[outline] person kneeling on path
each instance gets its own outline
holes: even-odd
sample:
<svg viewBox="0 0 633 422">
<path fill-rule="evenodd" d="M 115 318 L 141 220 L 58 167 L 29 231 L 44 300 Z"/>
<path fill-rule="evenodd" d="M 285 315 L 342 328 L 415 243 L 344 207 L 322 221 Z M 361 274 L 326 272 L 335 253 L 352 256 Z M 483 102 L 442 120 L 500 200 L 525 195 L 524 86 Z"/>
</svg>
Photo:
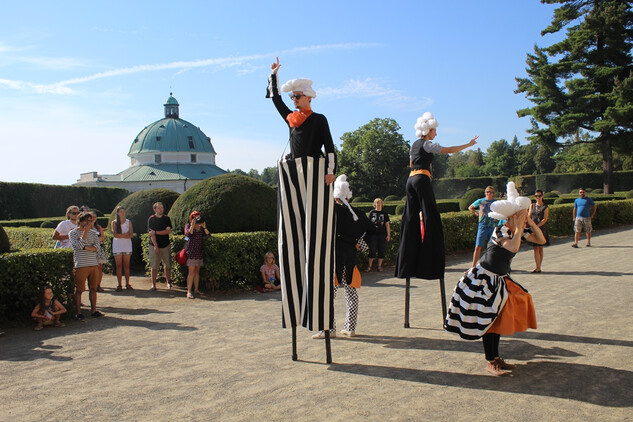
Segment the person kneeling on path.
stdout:
<svg viewBox="0 0 633 422">
<path fill-rule="evenodd" d="M 335 298 L 339 285 L 343 286 L 345 290 L 346 308 L 346 314 L 344 327 L 340 334 L 347 337 L 355 337 L 359 304 L 359 299 L 357 290 L 360 286 L 361 280 L 360 273 L 357 267 L 357 252 L 360 248 L 361 240 L 366 233 L 375 231 L 375 227 L 361 210 L 354 208 L 349 204 L 352 194 L 345 175 L 341 175 L 336 178 L 334 185 L 334 197 L 336 202 L 334 208 L 336 217 L 335 272 L 336 278 L 333 293 Z M 323 330 L 311 336 L 315 339 L 326 338 Z M 330 332 L 330 337 L 336 337 L 336 320 Z"/>
</svg>

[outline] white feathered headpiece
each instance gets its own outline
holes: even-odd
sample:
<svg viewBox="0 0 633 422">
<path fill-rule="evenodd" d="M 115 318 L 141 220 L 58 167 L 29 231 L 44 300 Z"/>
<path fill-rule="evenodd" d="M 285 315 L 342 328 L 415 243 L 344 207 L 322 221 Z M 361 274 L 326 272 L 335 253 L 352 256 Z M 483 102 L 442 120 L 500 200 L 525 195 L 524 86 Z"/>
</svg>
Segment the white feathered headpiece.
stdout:
<svg viewBox="0 0 633 422">
<path fill-rule="evenodd" d="M 334 183 L 334 191 L 333 196 L 338 199 L 346 205 L 352 214 L 354 221 L 358 221 L 358 217 L 353 210 L 347 201 L 347 200 L 352 198 L 352 192 L 349 187 L 349 184 L 346 180 L 346 175 L 343 174 L 337 177 Z"/>
<path fill-rule="evenodd" d="M 416 137 L 420 138 L 427 135 L 431 129 L 436 128 L 440 125 L 439 124 L 431 112 L 425 112 L 422 116 L 418 118 L 416 123 L 414 127 L 416 131 Z"/>
<path fill-rule="evenodd" d="M 527 209 L 530 207 L 531 201 L 528 197 L 520 196 L 515 186 L 514 182 L 510 181 L 507 184 L 507 199 L 494 201 L 491 205 L 491 212 L 488 213 L 488 217 L 498 220 L 502 220 L 506 219 L 522 209 Z"/>
<path fill-rule="evenodd" d="M 301 92 L 305 95 L 312 98 L 316 98 L 316 94 L 312 87 L 312 80 L 304 78 L 299 78 L 297 79 L 293 79 L 288 81 L 282 86 L 282 90 L 285 92 L 297 91 Z"/>
</svg>

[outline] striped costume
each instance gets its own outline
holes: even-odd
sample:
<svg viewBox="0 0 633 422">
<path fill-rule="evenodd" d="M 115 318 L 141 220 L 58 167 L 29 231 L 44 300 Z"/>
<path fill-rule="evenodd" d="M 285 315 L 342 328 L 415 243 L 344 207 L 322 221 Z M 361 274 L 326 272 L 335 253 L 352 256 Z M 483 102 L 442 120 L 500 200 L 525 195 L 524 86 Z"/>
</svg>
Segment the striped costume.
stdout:
<svg viewBox="0 0 633 422">
<path fill-rule="evenodd" d="M 289 127 L 290 139 L 290 154 L 278 162 L 278 249 L 282 291 L 283 327 L 295 327 L 299 324 L 311 330 L 328 330 L 333 328 L 334 315 L 333 310 L 334 247 L 335 228 L 333 186 L 325 184 L 325 174 L 334 174 L 336 166 L 336 155 L 326 116 L 309 111 L 307 118 L 298 125 L 291 124 L 288 119 L 293 113 L 283 102 L 279 93 L 278 76 L 273 73 L 269 79 L 267 98 L 271 98 L 279 113 Z"/>
<path fill-rule="evenodd" d="M 536 318 L 531 295 L 521 286 L 510 278 L 509 273 L 511 259 L 515 254 L 498 245 L 498 241 L 504 237 L 513 237 L 507 226 L 496 227 L 486 253 L 478 264 L 467 272 L 459 281 L 454 290 L 453 296 L 446 316 L 445 325 L 446 330 L 459 334 L 461 338 L 468 340 L 475 340 L 481 338 L 487 333 L 494 333 L 502 335 L 509 335 L 532 328 L 536 328 Z M 531 233 L 529 228 L 524 231 L 524 238 L 528 237 Z"/>
</svg>

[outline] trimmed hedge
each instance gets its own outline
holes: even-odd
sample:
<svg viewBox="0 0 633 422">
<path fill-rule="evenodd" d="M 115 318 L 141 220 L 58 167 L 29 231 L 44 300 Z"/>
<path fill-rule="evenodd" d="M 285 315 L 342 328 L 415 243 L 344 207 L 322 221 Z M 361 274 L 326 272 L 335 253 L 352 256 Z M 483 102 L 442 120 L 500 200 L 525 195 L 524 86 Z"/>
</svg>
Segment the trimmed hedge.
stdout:
<svg viewBox="0 0 633 422">
<path fill-rule="evenodd" d="M 0 225 L 0 253 L 5 253 L 10 251 L 11 247 L 9 239 L 7 234 L 4 229 L 2 225 Z"/>
<path fill-rule="evenodd" d="M 58 217 L 35 218 L 29 219 L 24 219 L 6 220 L 0 221 L 0 225 L 1 224 L 6 227 L 28 227 L 47 228 L 52 229 L 56 228 L 58 224 L 67 218 L 64 216 L 60 216 Z M 108 221 L 108 216 L 100 216 L 102 217 L 97 217 L 97 221 L 102 227 L 106 228 Z M 51 235 L 53 233 L 51 230 Z"/>
<path fill-rule="evenodd" d="M 464 211 L 468 210 L 469 206 L 479 199 L 485 197 L 485 188 L 474 188 L 467 191 L 461 199 L 459 205 L 460 211 Z"/>
<path fill-rule="evenodd" d="M 53 288 L 55 298 L 65 305 L 71 315 L 74 308 L 74 282 L 72 277 L 73 261 L 72 249 L 27 249 L 22 251 L 0 254 L 0 302 L 0 320 L 13 319 L 28 319 L 32 310 L 38 302 L 39 289 L 45 284 L 50 284 Z"/>
<path fill-rule="evenodd" d="M 69 205 L 87 205 L 93 208 L 108 210 L 130 193 L 126 189 L 110 187 L 67 186 L 30 183 L 22 183 L 0 182 L 0 219 L 4 219 L 48 217 L 58 215 L 65 215 L 66 210 Z"/>
<path fill-rule="evenodd" d="M 536 189 L 540 189 L 545 192 L 555 190 L 562 192 L 569 192 L 577 194 L 578 188 L 584 187 L 589 190 L 591 186 L 599 186 L 601 189 L 603 185 L 603 171 L 598 172 L 566 173 L 563 174 L 553 173 L 538 175 L 531 175 L 512 177 L 516 184 L 520 192 L 526 192 L 533 193 Z M 611 187 L 613 191 L 624 191 L 633 189 L 633 171 L 631 170 L 613 172 L 613 186 Z"/>
</svg>

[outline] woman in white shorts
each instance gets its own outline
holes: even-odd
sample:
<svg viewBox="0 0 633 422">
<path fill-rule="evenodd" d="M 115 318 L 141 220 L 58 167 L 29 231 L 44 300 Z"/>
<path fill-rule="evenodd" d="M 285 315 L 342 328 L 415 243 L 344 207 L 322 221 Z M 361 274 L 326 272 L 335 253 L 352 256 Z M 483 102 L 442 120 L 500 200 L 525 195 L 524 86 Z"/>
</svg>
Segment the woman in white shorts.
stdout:
<svg viewBox="0 0 633 422">
<path fill-rule="evenodd" d="M 134 290 L 130 284 L 130 260 L 132 252 L 132 242 L 131 240 L 134 235 L 132 224 L 130 220 L 126 219 L 126 213 L 124 208 L 120 206 L 116 208 L 116 219 L 111 222 L 111 229 L 113 236 L 112 250 L 116 265 L 116 271 L 118 284 L 117 291 L 122 291 L 122 273 L 124 273 L 126 281 L 126 290 Z"/>
</svg>

